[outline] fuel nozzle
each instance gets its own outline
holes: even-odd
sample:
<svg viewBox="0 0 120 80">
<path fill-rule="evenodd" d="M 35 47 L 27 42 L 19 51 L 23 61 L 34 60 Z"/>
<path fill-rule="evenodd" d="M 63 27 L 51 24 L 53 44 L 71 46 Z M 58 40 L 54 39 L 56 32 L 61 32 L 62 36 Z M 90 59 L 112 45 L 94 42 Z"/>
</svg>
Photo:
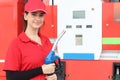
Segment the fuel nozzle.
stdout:
<svg viewBox="0 0 120 80">
<path fill-rule="evenodd" d="M 50 51 L 50 52 L 46 58 L 45 60 L 45 64 L 49 64 L 54 62 L 56 60 L 60 58 L 59 56 L 55 55 L 55 51 Z"/>
<path fill-rule="evenodd" d="M 55 55 L 55 51 L 58 43 L 59 41 L 65 33 L 66 31 L 67 30 L 63 30 L 62 33 L 61 32 L 54 44 L 51 51 L 49 53 L 45 60 L 45 64 L 49 64 L 56 61 L 57 60 L 59 60 L 61 58 L 57 55 Z"/>
</svg>

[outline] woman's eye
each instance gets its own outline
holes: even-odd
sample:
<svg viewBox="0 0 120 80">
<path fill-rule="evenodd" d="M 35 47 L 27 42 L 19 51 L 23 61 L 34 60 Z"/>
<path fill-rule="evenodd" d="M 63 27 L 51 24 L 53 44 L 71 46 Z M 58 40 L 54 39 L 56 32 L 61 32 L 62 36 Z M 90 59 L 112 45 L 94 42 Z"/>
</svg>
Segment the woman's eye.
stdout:
<svg viewBox="0 0 120 80">
<path fill-rule="evenodd" d="M 34 16 L 36 16 L 36 14 L 34 13 L 31 14 Z"/>
<path fill-rule="evenodd" d="M 38 15 L 41 17 L 42 17 L 45 15 L 43 14 Z"/>
</svg>

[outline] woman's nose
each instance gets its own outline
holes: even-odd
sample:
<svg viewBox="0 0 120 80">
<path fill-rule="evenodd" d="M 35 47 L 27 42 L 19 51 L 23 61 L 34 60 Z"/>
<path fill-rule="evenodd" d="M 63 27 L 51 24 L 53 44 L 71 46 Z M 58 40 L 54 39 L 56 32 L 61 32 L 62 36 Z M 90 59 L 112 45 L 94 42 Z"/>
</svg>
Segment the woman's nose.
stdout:
<svg viewBox="0 0 120 80">
<path fill-rule="evenodd" d="M 41 18 L 38 14 L 35 18 L 38 20 L 42 19 Z"/>
</svg>

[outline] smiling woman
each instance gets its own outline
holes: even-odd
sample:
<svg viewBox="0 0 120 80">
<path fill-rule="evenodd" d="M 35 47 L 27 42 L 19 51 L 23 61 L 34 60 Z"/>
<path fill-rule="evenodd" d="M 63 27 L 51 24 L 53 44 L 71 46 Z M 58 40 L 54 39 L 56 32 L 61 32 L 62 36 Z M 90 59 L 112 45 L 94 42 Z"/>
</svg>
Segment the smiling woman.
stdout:
<svg viewBox="0 0 120 80">
<path fill-rule="evenodd" d="M 24 13 L 24 19 L 26 22 L 25 30 L 16 38 L 14 39 L 8 49 L 5 61 L 4 71 L 6 72 L 6 79 L 9 80 L 46 80 L 57 80 L 57 77 L 55 73 L 54 75 L 55 69 L 55 65 L 54 63 L 48 64 L 44 64 L 44 61 L 46 57 L 50 51 L 52 47 L 52 45 L 47 37 L 44 36 L 39 33 L 39 30 L 44 23 L 44 16 L 46 13 L 46 7 L 44 3 L 39 0 L 27 0 L 29 1 L 25 4 Z M 49 76 L 48 76 L 45 74 L 54 74 Z M 51 78 L 52 76 L 52 79 Z"/>
</svg>

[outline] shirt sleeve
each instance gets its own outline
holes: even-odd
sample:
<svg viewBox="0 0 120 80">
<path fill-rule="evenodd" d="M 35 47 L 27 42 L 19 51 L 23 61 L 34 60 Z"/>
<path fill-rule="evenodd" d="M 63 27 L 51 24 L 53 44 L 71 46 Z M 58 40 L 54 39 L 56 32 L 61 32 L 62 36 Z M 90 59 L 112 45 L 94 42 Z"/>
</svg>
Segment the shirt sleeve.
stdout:
<svg viewBox="0 0 120 80">
<path fill-rule="evenodd" d="M 6 80 L 28 80 L 40 74 L 43 74 L 42 68 L 40 67 L 38 68 L 37 68 L 25 71 L 13 71 L 7 70 L 6 73 Z"/>
<path fill-rule="evenodd" d="M 21 53 L 18 46 L 17 45 L 17 39 L 13 40 L 13 41 L 10 45 L 6 54 L 5 62 L 4 69 L 5 70 L 11 70 L 16 71 L 20 70 L 20 65 L 18 64 L 21 64 Z"/>
</svg>

